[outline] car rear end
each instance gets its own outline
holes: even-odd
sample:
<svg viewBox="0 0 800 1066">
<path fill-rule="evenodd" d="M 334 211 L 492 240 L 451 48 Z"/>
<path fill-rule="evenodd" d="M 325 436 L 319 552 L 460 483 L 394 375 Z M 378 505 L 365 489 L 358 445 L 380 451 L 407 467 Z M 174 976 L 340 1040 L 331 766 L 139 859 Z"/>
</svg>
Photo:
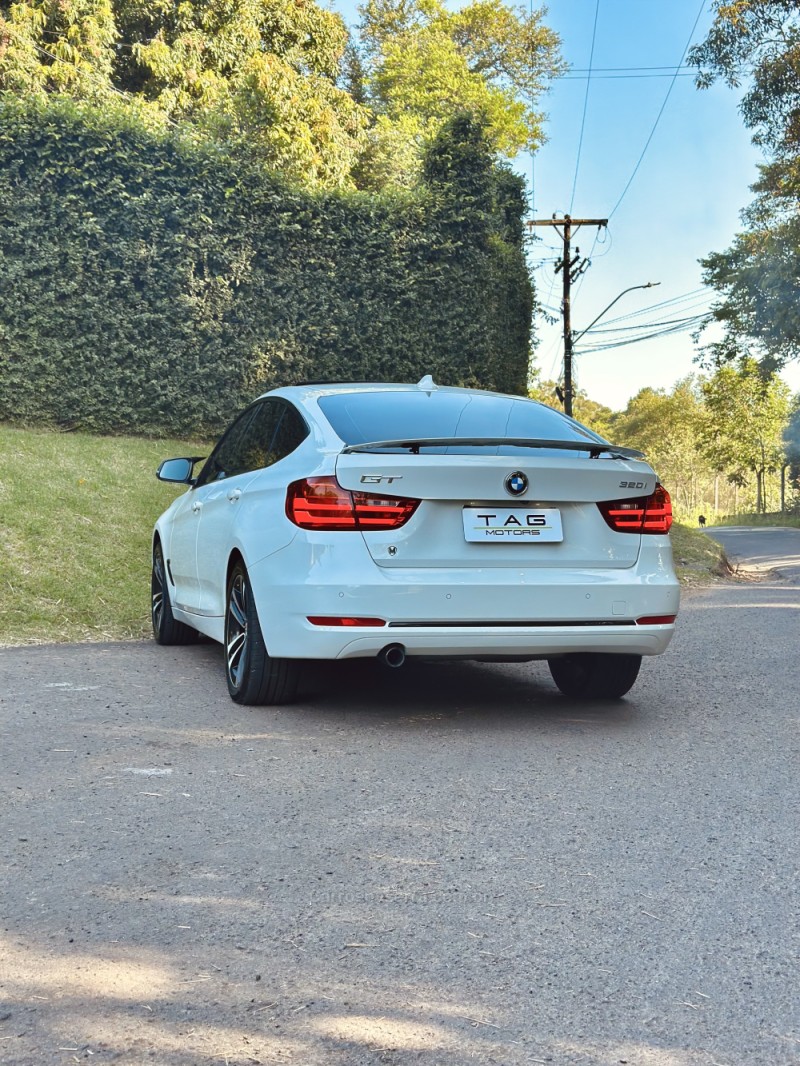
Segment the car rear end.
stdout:
<svg viewBox="0 0 800 1066">
<path fill-rule="evenodd" d="M 377 386 L 323 391 L 302 398 L 324 429 L 333 429 L 328 462 L 288 485 L 285 518 L 298 531 L 286 549 L 257 565 L 254 577 L 280 607 L 262 620 L 271 655 L 293 658 L 343 658 L 373 656 L 392 648 L 402 655 L 482 659 L 545 658 L 579 652 L 651 655 L 664 652 L 673 634 L 679 596 L 668 535 L 671 519 L 669 498 L 649 466 L 551 409 L 519 398 L 452 389 Z"/>
</svg>

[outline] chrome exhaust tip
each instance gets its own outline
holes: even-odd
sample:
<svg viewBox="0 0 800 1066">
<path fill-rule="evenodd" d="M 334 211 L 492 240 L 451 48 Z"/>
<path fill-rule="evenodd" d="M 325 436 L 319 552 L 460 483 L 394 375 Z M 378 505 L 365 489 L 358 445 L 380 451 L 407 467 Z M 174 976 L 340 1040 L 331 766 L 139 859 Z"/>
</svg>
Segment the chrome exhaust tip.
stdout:
<svg viewBox="0 0 800 1066">
<path fill-rule="evenodd" d="M 385 646 L 378 654 L 378 659 L 386 666 L 392 668 L 399 668 L 404 664 L 406 657 L 405 647 L 399 643 L 395 643 Z"/>
</svg>

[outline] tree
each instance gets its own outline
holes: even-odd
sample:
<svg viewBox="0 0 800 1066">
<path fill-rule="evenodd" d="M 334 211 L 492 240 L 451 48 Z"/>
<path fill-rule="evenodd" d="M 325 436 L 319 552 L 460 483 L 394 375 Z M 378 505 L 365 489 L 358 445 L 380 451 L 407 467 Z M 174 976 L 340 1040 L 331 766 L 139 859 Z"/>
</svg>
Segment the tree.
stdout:
<svg viewBox="0 0 800 1066">
<path fill-rule="evenodd" d="M 99 101 L 113 92 L 111 75 L 116 53 L 117 32 L 111 0 L 21 0 L 15 3 L 0 2 L 0 88 L 22 95 L 61 92 Z"/>
<path fill-rule="evenodd" d="M 573 398 L 574 419 L 608 440 L 612 431 L 611 426 L 615 415 L 610 408 L 590 398 L 585 390 L 577 389 Z M 538 375 L 529 387 L 528 394 L 530 398 L 544 404 L 558 409 L 561 405 L 558 395 L 559 386 L 554 381 L 538 379 Z"/>
<path fill-rule="evenodd" d="M 23 0 L 10 6 L 0 4 L 0 87 L 16 92 L 64 92 L 85 100 L 124 94 L 155 122 L 183 124 L 198 136 L 235 146 L 305 184 L 333 187 L 350 184 L 350 172 L 363 146 L 368 112 L 338 83 L 349 36 L 341 17 L 309 0 L 183 0 L 179 5 L 167 0 Z"/>
<path fill-rule="evenodd" d="M 716 468 L 727 471 L 730 476 L 742 478 L 747 472 L 756 476 L 756 511 L 767 511 L 765 480 L 767 472 L 780 470 L 784 459 L 783 431 L 789 416 L 790 402 L 788 386 L 773 374 L 764 374 L 755 359 L 745 358 L 737 365 L 721 366 L 712 377 L 701 385 L 708 417 L 701 436 L 704 452 Z"/>
<path fill-rule="evenodd" d="M 758 354 L 767 373 L 800 356 L 800 225 L 796 210 L 800 190 L 800 7 L 795 0 L 714 0 L 715 17 L 706 40 L 690 51 L 689 61 L 698 67 L 698 86 L 707 87 L 720 77 L 733 87 L 746 83 L 741 109 L 745 123 L 754 133 L 753 140 L 767 151 L 768 160 L 754 189 L 758 197 L 743 216 L 745 227 L 727 251 L 711 255 L 703 261 L 705 281 L 723 297 L 712 309 L 715 320 L 723 326 L 723 339 L 705 347 L 709 366 Z"/>
<path fill-rule="evenodd" d="M 759 196 L 743 216 L 747 228 L 737 235 L 728 251 L 712 254 L 702 261 L 704 281 L 723 297 L 712 309 L 715 321 L 723 326 L 723 338 L 705 347 L 706 360 L 711 366 L 756 354 L 767 372 L 771 372 L 800 357 L 800 219 L 795 211 L 800 192 L 800 169 L 797 164 L 776 165 L 762 170 L 762 180 L 753 187 Z"/>
<path fill-rule="evenodd" d="M 783 431 L 783 441 L 785 449 L 785 455 L 784 466 L 782 470 L 782 511 L 785 506 L 785 474 L 788 467 L 789 481 L 794 493 L 800 497 L 800 393 L 793 398 L 789 420 Z"/>
<path fill-rule="evenodd" d="M 352 41 L 340 15 L 311 0 L 59 0 L 0 0 L 0 88 L 20 95 L 58 93 L 105 104 L 112 96 L 124 101 L 148 125 L 177 124 L 195 140 L 205 140 L 263 162 L 310 186 L 381 188 L 418 184 L 423 149 L 453 115 L 465 111 L 484 120 L 494 154 L 508 157 L 540 143 L 542 118 L 535 105 L 549 79 L 561 70 L 557 36 L 543 24 L 543 12 L 509 8 L 500 0 L 472 0 L 460 11 L 448 11 L 444 0 L 366 0 L 359 41 Z"/>
<path fill-rule="evenodd" d="M 309 184 L 333 186 L 346 184 L 363 139 L 367 114 L 337 82 L 349 37 L 341 17 L 311 1 L 299 4 L 291 0 L 186 0 L 178 6 L 164 0 L 124 0 L 118 21 L 124 38 L 132 43 L 130 55 L 121 71 L 123 86 L 140 92 L 173 120 L 189 119 L 208 132 L 227 140 L 246 141 L 248 149 L 294 178 Z"/>
<path fill-rule="evenodd" d="M 362 186 L 413 185 L 417 180 L 424 146 L 454 113 L 465 111 L 482 119 L 494 152 L 509 158 L 522 150 L 533 150 L 542 140 L 542 115 L 534 108 L 548 81 L 563 69 L 558 53 L 559 38 L 543 24 L 544 11 L 508 7 L 499 0 L 474 0 L 458 11 L 449 11 L 442 0 L 368 0 L 360 9 L 361 86 L 375 118 L 358 173 Z"/>
<path fill-rule="evenodd" d="M 779 155 L 795 156 L 800 145 L 800 9 L 794 0 L 716 0 L 712 6 L 715 16 L 706 40 L 691 50 L 687 60 L 699 69 L 697 82 L 700 87 L 708 87 L 718 78 L 723 78 L 730 87 L 738 87 L 745 81 L 748 86 L 742 98 L 741 108 L 746 127 L 755 130 L 754 140 Z"/>
<path fill-rule="evenodd" d="M 697 383 L 691 376 L 676 383 L 671 392 L 660 389 L 644 388 L 632 398 L 624 411 L 614 416 L 610 425 L 613 442 L 638 448 L 643 452 L 673 497 L 677 508 L 686 513 L 694 512 L 704 497 L 703 492 L 713 477 L 701 454 L 699 444 L 701 437 L 704 414 Z"/>
</svg>

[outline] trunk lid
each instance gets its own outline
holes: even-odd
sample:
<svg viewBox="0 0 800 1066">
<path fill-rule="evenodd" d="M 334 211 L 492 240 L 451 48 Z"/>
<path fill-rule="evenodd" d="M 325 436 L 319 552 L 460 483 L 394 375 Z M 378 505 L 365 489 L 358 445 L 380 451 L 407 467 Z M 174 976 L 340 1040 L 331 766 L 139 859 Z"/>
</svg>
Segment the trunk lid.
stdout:
<svg viewBox="0 0 800 1066">
<path fill-rule="evenodd" d="M 641 535 L 611 531 L 595 504 L 602 501 L 629 499 L 650 495 L 655 489 L 657 478 L 647 463 L 627 458 L 590 458 L 586 452 L 542 448 L 516 455 L 458 453 L 436 454 L 399 454 L 394 451 L 345 451 L 337 457 L 336 476 L 342 488 L 378 496 L 415 498 L 423 501 L 406 525 L 388 532 L 370 531 L 362 533 L 373 560 L 383 567 L 470 567 L 624 568 L 634 566 L 638 557 Z M 466 539 L 474 516 L 478 526 L 497 523 L 499 532 L 477 543 Z M 536 531 L 546 524 L 552 531 L 545 535 L 557 538 L 560 519 L 560 539 L 543 539 Z M 472 509 L 465 522 L 465 509 Z"/>
</svg>

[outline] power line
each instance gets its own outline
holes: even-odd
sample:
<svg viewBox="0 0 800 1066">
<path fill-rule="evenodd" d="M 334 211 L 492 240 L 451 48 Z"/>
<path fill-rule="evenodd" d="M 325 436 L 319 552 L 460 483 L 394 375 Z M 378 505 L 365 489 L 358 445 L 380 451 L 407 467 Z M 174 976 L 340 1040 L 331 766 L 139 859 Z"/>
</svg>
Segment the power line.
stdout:
<svg viewBox="0 0 800 1066">
<path fill-rule="evenodd" d="M 589 337 L 601 334 L 616 334 L 664 327 L 681 325 L 695 321 L 696 319 L 706 317 L 706 312 L 701 312 L 697 314 L 684 316 L 680 318 L 661 320 L 627 326 L 608 328 L 604 327 L 587 329 L 584 334 Z"/>
<path fill-rule="evenodd" d="M 615 318 L 607 320 L 606 325 L 629 320 L 633 318 L 640 317 L 653 311 L 662 310 L 690 300 L 693 302 L 698 300 L 699 296 L 707 290 L 701 288 L 685 294 L 662 301 L 648 305 L 644 307 Z M 707 303 L 707 295 L 703 301 Z"/>
<path fill-rule="evenodd" d="M 589 78 L 593 80 L 622 80 L 641 79 L 673 77 L 673 79 L 679 77 L 683 78 L 696 76 L 694 72 L 674 72 L 674 68 L 668 68 L 674 73 L 671 75 L 667 73 L 615 74 L 598 74 L 593 72 L 585 74 L 566 74 L 561 76 L 560 80 L 585 80 Z"/>
<path fill-rule="evenodd" d="M 641 66 L 619 67 L 609 67 L 605 68 L 599 67 L 587 68 L 570 67 L 570 73 L 584 73 L 588 72 L 595 73 L 618 72 L 651 71 L 666 71 L 671 73 L 676 70 L 675 66 L 672 65 L 668 66 Z M 678 65 L 678 70 L 692 71 L 694 68 L 688 65 Z"/>
<path fill-rule="evenodd" d="M 591 82 L 591 73 L 595 46 L 600 0 L 596 0 L 589 64 L 589 72 L 586 78 L 586 89 L 585 93 L 576 162 L 569 212 L 571 214 L 573 209 L 578 176 L 588 103 L 589 93 Z"/>
<path fill-rule="evenodd" d="M 689 331 L 709 320 L 709 314 L 700 314 L 680 323 L 637 336 L 623 339 L 616 342 L 601 343 L 583 348 L 581 352 L 582 355 L 596 353 L 644 342 L 652 339 Z"/>
<path fill-rule="evenodd" d="M 621 204 L 637 173 L 655 133 L 668 101 L 698 24 L 706 5 L 706 0 L 701 0 L 699 8 L 691 31 L 680 59 L 676 67 L 665 97 L 643 149 L 631 175 L 621 195 L 608 216 L 610 220 Z"/>
</svg>

